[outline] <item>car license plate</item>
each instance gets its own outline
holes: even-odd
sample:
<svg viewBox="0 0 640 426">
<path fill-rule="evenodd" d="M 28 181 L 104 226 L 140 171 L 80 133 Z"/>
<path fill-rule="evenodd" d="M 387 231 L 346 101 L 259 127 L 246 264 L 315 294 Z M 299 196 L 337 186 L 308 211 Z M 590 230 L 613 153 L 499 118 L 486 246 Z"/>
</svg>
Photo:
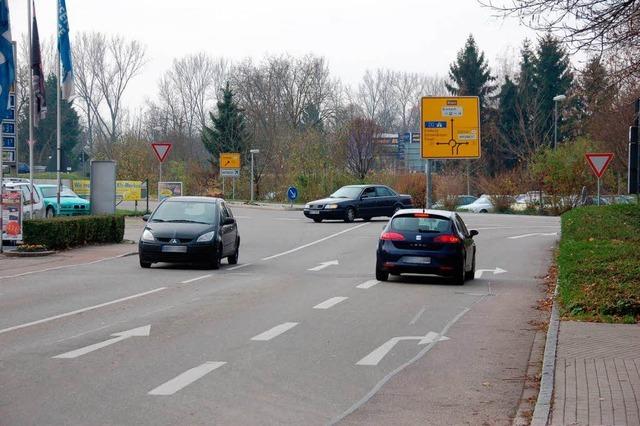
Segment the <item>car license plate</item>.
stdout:
<svg viewBox="0 0 640 426">
<path fill-rule="evenodd" d="M 309 214 L 313 215 L 317 215 L 321 213 L 320 212 L 319 210 L 311 210 L 310 209 Z"/>
<path fill-rule="evenodd" d="M 162 248 L 162 252 L 175 253 L 186 253 L 187 251 L 187 246 L 173 245 L 164 245 Z"/>
<path fill-rule="evenodd" d="M 431 261 L 430 257 L 419 257 L 409 256 L 405 256 L 401 259 L 404 263 L 419 264 L 429 264 L 432 262 Z"/>
</svg>

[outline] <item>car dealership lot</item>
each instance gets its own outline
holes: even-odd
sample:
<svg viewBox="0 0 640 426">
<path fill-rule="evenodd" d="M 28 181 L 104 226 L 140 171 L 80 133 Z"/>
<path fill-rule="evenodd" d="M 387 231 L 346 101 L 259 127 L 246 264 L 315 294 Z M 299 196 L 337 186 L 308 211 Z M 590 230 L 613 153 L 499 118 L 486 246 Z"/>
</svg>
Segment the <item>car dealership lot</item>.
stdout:
<svg viewBox="0 0 640 426">
<path fill-rule="evenodd" d="M 503 422 L 516 413 L 535 329 L 528 323 L 540 317 L 533 306 L 541 296 L 538 278 L 546 273 L 559 222 L 557 218 L 489 215 L 463 215 L 468 226 L 479 230 L 476 279 L 459 288 L 434 278 L 393 278 L 382 284 L 373 277 L 376 243 L 386 221 L 315 224 L 298 212 L 237 208 L 233 209 L 243 235 L 243 251 L 238 265 L 225 265 L 218 271 L 163 264 L 148 270 L 139 268 L 136 256 L 25 276 L 0 280 L 0 424 L 254 424 L 259 423 L 322 424 L 343 419 L 346 423 L 422 422 L 426 424 Z"/>
</svg>

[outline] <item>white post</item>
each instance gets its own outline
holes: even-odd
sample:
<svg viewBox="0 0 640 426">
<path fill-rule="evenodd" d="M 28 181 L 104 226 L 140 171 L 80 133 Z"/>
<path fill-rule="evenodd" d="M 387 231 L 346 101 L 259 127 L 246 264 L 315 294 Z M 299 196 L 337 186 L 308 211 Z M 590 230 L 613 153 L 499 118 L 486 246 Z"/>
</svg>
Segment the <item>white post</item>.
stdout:
<svg viewBox="0 0 640 426">
<path fill-rule="evenodd" d="M 33 95 L 34 97 L 33 88 L 33 74 L 31 66 L 32 50 L 32 14 L 31 1 L 27 0 L 28 10 L 28 56 L 29 80 L 28 82 L 29 88 L 29 162 L 30 198 L 29 211 L 29 216 L 32 220 L 33 216 L 34 187 L 33 180 L 33 147 L 34 141 L 33 116 L 34 108 Z"/>
<path fill-rule="evenodd" d="M 236 178 L 235 175 L 232 179 L 232 200 L 236 199 L 235 198 L 235 190 Z"/>
<path fill-rule="evenodd" d="M 427 209 L 430 209 L 432 204 L 431 195 L 431 185 L 432 187 L 431 178 L 431 168 L 430 159 L 426 159 L 425 166 L 425 175 L 426 179 L 425 194 L 425 205 Z"/>
<path fill-rule="evenodd" d="M 555 151 L 557 147 L 557 117 L 558 113 L 557 111 L 558 105 L 558 101 L 556 100 L 554 100 L 554 143 L 553 147 Z"/>
<path fill-rule="evenodd" d="M 57 187 L 56 201 L 57 203 L 57 211 L 60 212 L 61 180 L 61 90 L 60 77 L 61 75 L 60 52 L 58 51 L 56 59 L 56 73 L 57 87 L 56 91 L 57 97 L 56 114 L 57 112 L 56 123 L 56 139 L 57 161 L 56 183 Z"/>
<path fill-rule="evenodd" d="M 251 152 L 251 175 L 250 180 L 251 178 L 250 193 L 250 202 L 253 203 L 254 201 L 254 154 L 255 153 Z"/>
<path fill-rule="evenodd" d="M 161 201 L 160 196 L 160 182 L 162 182 L 162 162 L 159 162 L 159 172 L 158 189 L 158 201 Z"/>
<path fill-rule="evenodd" d="M 601 180 L 598 176 L 597 181 L 597 205 L 600 206 L 600 189 L 601 187 L 600 182 Z"/>
</svg>

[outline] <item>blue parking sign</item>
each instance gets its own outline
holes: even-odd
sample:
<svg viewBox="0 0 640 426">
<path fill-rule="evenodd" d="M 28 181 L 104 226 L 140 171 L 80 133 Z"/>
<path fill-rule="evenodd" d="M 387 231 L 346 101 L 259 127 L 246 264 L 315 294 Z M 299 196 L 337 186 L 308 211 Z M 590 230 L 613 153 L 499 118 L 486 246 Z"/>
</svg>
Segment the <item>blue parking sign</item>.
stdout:
<svg viewBox="0 0 640 426">
<path fill-rule="evenodd" d="M 297 188 L 293 187 L 289 187 L 287 191 L 287 196 L 290 201 L 293 201 L 297 199 L 298 197 L 298 192 Z"/>
</svg>

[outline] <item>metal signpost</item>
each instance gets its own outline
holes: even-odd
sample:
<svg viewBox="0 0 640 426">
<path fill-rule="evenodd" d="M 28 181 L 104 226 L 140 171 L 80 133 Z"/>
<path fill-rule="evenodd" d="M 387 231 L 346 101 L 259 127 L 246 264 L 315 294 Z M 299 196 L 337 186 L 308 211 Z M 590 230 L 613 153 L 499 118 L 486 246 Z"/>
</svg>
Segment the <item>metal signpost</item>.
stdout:
<svg viewBox="0 0 640 426">
<path fill-rule="evenodd" d="M 260 153 L 260 149 L 252 149 L 250 150 L 251 158 L 251 174 L 250 195 L 251 197 L 250 202 L 253 203 L 254 201 L 254 155 Z"/>
<path fill-rule="evenodd" d="M 422 158 L 426 160 L 425 171 L 427 182 L 426 200 L 427 208 L 431 208 L 431 169 L 430 159 L 478 159 L 481 155 L 480 110 L 479 98 L 475 96 L 443 97 L 433 97 L 429 96 L 421 98 L 421 123 L 420 130 L 421 152 Z"/>
<path fill-rule="evenodd" d="M 162 164 L 166 159 L 172 148 L 172 143 L 168 142 L 155 142 L 151 144 L 151 145 L 155 154 L 159 161 L 159 178 L 158 182 L 162 182 Z"/>
<path fill-rule="evenodd" d="M 298 197 L 298 191 L 296 187 L 290 186 L 287 191 L 287 196 L 290 201 L 290 207 L 293 208 L 293 203 Z"/>
<path fill-rule="evenodd" d="M 633 126 L 629 127 L 628 174 L 628 194 L 636 194 L 637 197 L 640 197 L 640 148 L 639 138 L 640 116 L 640 99 L 635 100 L 635 113 Z"/>
<path fill-rule="evenodd" d="M 597 177 L 597 205 L 600 206 L 600 186 L 600 182 L 601 178 L 615 155 L 612 153 L 586 153 L 585 156 L 589 165 L 594 173 Z"/>
<path fill-rule="evenodd" d="M 219 163 L 220 171 L 220 175 L 222 179 L 223 193 L 225 195 L 225 177 L 232 177 L 232 199 L 235 199 L 235 187 L 236 179 L 240 176 L 241 160 L 240 153 L 220 153 Z"/>
</svg>

